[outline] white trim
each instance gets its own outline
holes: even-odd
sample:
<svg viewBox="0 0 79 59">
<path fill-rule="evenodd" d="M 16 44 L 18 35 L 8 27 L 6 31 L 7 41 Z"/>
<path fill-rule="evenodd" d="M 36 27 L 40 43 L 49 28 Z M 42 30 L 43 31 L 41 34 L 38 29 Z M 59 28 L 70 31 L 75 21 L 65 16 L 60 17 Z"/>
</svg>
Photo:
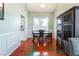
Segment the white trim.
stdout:
<svg viewBox="0 0 79 59">
<path fill-rule="evenodd" d="M 8 45 L 8 48 L 12 46 L 16 43 L 18 42 L 14 42 L 14 43 Z"/>
<path fill-rule="evenodd" d="M 8 56 L 16 50 L 20 45 L 20 44 L 19 42 L 18 46 L 7 55 Z"/>
<path fill-rule="evenodd" d="M 2 39 L 3 42 L 6 38 L 5 47 L 6 50 L 5 51 L 9 48 L 9 49 L 16 44 L 18 45 L 14 46 L 16 47 L 14 48 L 9 51 L 6 52 L 9 52 L 5 54 L 8 56 L 16 49 L 20 46 L 20 37 L 19 39 L 18 37 L 19 41 L 13 40 L 18 38 L 15 38 L 18 36 L 20 32 L 18 31 L 14 31 L 16 32 L 13 32 L 1 33 L 0 36 L 1 39 L 0 40 Z M 10 40 L 8 39 L 12 39 L 12 41 Z M 16 35 L 17 35 L 17 36 L 16 37 Z M 4 40 L 3 41 L 3 39 L 4 39 Z M 8 42 L 8 40 L 9 40 L 9 41 Z M 13 41 L 15 42 L 12 42 Z M 9 44 L 8 45 L 8 43 L 9 43 Z M 19 44 L 17 44 L 17 43 L 18 43 Z"/>
<path fill-rule="evenodd" d="M 14 32 L 13 32 L 1 33 L 0 36 L 3 36 L 16 33 L 18 32 L 19 33 L 18 31 Z"/>
</svg>

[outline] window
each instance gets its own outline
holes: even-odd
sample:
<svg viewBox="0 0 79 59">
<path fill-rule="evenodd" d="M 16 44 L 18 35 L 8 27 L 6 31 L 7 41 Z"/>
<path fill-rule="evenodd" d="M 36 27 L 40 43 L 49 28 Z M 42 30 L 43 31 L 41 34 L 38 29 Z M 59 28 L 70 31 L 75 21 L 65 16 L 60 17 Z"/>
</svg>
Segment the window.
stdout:
<svg viewBox="0 0 79 59">
<path fill-rule="evenodd" d="M 33 17 L 33 30 L 38 30 L 43 29 L 44 30 L 48 30 L 48 17 L 43 17 L 45 16 L 41 17 L 43 16 L 35 16 L 37 17 Z"/>
</svg>

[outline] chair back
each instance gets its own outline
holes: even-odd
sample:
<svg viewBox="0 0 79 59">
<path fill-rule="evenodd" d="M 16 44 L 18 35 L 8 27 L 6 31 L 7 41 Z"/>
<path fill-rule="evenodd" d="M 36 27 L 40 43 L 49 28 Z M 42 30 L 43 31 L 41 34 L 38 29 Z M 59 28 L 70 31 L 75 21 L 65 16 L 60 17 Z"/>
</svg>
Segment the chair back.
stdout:
<svg viewBox="0 0 79 59">
<path fill-rule="evenodd" d="M 41 37 L 45 36 L 44 35 L 44 30 L 39 30 L 40 36 Z"/>
</svg>

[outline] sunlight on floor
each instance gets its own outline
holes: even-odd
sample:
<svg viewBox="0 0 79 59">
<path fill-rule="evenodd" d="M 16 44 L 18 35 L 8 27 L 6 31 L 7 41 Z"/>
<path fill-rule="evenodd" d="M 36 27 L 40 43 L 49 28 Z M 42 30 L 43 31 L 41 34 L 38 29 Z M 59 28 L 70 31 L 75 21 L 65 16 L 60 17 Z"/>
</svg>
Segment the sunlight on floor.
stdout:
<svg viewBox="0 0 79 59">
<path fill-rule="evenodd" d="M 40 56 L 40 52 L 35 52 L 34 51 L 33 56 Z"/>
<path fill-rule="evenodd" d="M 48 54 L 48 52 L 35 52 L 34 51 L 33 56 L 47 56 Z"/>
</svg>

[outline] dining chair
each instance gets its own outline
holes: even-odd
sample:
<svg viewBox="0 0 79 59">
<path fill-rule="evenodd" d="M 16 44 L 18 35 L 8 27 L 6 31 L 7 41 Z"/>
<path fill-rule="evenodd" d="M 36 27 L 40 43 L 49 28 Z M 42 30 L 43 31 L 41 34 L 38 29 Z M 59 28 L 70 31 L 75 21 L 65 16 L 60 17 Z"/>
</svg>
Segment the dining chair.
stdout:
<svg viewBox="0 0 79 59">
<path fill-rule="evenodd" d="M 44 42 L 44 30 L 39 30 L 39 40 L 38 38 L 39 44 L 43 44 Z"/>
<path fill-rule="evenodd" d="M 32 43 L 33 41 L 33 45 L 34 47 L 39 44 L 38 43 L 39 34 L 36 33 L 32 31 L 33 38 Z"/>
<path fill-rule="evenodd" d="M 47 33 L 49 34 L 45 36 L 45 38 L 48 44 L 47 43 L 48 47 L 48 48 L 53 46 L 51 46 L 52 42 L 52 33 Z"/>
</svg>

